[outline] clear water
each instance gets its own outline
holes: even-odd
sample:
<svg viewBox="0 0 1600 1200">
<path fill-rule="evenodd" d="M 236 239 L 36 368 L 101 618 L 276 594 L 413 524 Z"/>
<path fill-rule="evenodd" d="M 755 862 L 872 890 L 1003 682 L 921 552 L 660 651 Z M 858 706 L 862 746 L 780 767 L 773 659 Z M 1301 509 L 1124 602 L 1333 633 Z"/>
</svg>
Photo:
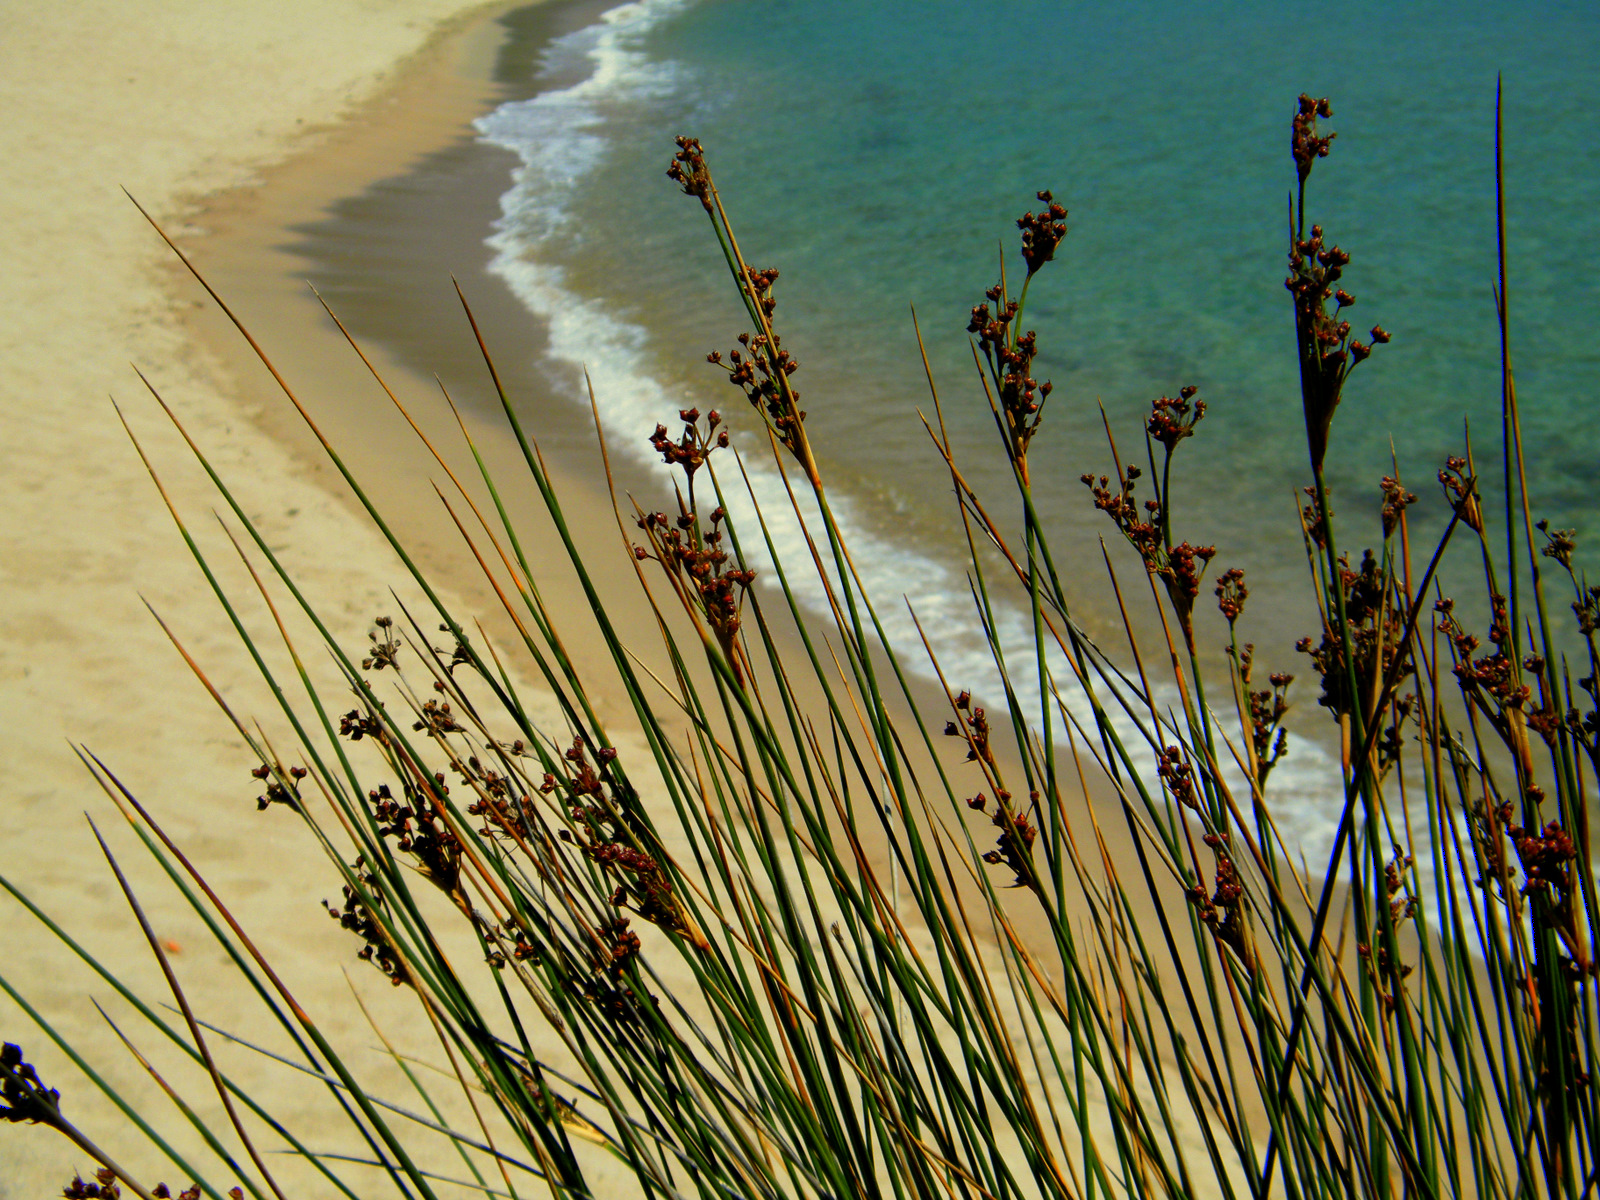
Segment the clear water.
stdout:
<svg viewBox="0 0 1600 1200">
<path fill-rule="evenodd" d="M 540 67 L 553 79 L 582 79 L 505 107 L 479 122 L 483 138 L 516 150 L 525 164 L 503 199 L 495 267 L 533 312 L 551 322 L 553 367 L 589 366 L 613 440 L 647 456 L 646 434 L 684 404 L 718 405 L 755 428 L 704 352 L 730 346 L 743 318 L 701 208 L 662 177 L 679 132 L 701 138 L 748 259 L 782 269 L 777 326 L 797 358 L 810 427 L 878 601 L 911 659 L 920 659 L 902 594 L 935 631 L 948 675 L 981 691 L 994 675 L 975 636 L 948 479 L 914 412 L 931 409 L 910 318 L 914 304 L 967 476 L 1005 512 L 1010 483 L 975 376 L 964 326 L 1004 251 L 1017 263 L 1014 219 L 1045 186 L 1070 208 L 1070 232 L 1054 264 L 1034 282 L 1026 324 L 1039 332 L 1038 375 L 1056 384 L 1032 457 L 1039 496 L 1083 620 L 1109 629 L 1099 537 L 1112 533 L 1077 478 L 1109 466 L 1100 404 L 1128 456 L 1151 398 L 1196 383 L 1210 410 L 1197 438 L 1181 447 L 1174 491 L 1179 536 L 1219 545 L 1217 567 L 1244 566 L 1253 591 L 1245 622 L 1264 668 L 1297 670 L 1292 640 L 1313 628 L 1293 495 L 1308 479 L 1284 272 L 1290 111 L 1298 92 L 1331 96 L 1339 138 L 1310 181 L 1311 216 L 1354 256 L 1346 275 L 1358 328 L 1381 321 L 1394 340 L 1354 374 L 1334 424 L 1330 472 L 1347 545 L 1377 538 L 1377 481 L 1396 454 L 1424 533 L 1443 522 L 1433 474 L 1472 429 L 1485 480 L 1496 475 L 1500 385 L 1495 317 L 1493 128 L 1496 72 L 1504 72 L 1512 343 L 1537 508 L 1557 525 L 1593 534 L 1600 425 L 1593 417 L 1600 288 L 1579 251 L 1600 241 L 1600 164 L 1585 135 L 1600 104 L 1600 19 L 1589 4 L 1345 3 L 1329 21 L 1298 7 L 1263 2 L 1092 5 L 643 0 L 551 45 Z M 1328 760 L 1315 739 L 1298 743 L 1276 783 L 1309 840 L 1326 827 Z M 774 476 L 757 472 L 754 486 L 769 511 L 783 506 Z M 1126 547 L 1110 545 L 1124 580 L 1138 574 Z M 1307 729 L 1319 719 L 1308 687 L 1298 699 Z"/>
</svg>

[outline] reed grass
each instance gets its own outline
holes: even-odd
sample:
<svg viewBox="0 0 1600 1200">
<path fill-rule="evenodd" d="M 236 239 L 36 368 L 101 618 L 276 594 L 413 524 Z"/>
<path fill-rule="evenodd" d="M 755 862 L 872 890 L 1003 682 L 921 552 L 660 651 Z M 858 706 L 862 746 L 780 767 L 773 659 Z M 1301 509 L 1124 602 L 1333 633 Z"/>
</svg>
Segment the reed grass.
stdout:
<svg viewBox="0 0 1600 1200">
<path fill-rule="evenodd" d="M 1047 191 L 1020 221 L 1021 251 L 971 315 L 974 377 L 959 388 L 988 406 L 1020 500 L 1018 528 L 998 522 L 952 450 L 934 377 L 924 423 L 949 475 L 969 558 L 974 620 L 987 634 L 1002 690 L 979 698 L 940 671 L 936 635 L 917 648 L 890 645 L 834 515 L 780 328 L 774 271 L 751 267 L 699 143 L 681 138 L 668 174 L 701 209 L 749 321 L 733 349 L 708 356 L 743 395 L 735 413 L 687 411 L 649 436 L 675 481 L 656 508 L 616 504 L 619 545 L 584 545 L 462 299 L 527 475 L 497 479 L 460 424 L 479 475 L 439 494 L 517 635 L 502 648 L 447 605 L 327 439 L 321 442 L 432 608 L 380 619 L 361 651 L 340 644 L 196 443 L 259 589 L 231 595 L 175 507 L 176 524 L 278 702 L 293 741 L 279 747 L 211 690 L 258 762 L 263 818 L 302 821 L 344 889 L 332 911 L 361 957 L 414 998 L 445 1075 L 399 1062 L 427 1112 L 370 1093 L 150 810 L 92 753 L 84 763 L 296 1049 L 280 1062 L 330 1089 L 357 1149 L 322 1154 L 220 1071 L 207 1039 L 243 1040 L 196 1015 L 109 849 L 104 852 L 167 978 L 177 1016 L 131 990 L 7 881 L 2 886 L 208 1077 L 228 1116 L 219 1127 L 170 1090 L 212 1157 L 191 1162 L 78 1058 L 88 1076 L 204 1195 L 282 1196 L 263 1144 L 308 1163 L 328 1195 L 595 1194 L 599 1165 L 623 1166 L 645 1196 L 1101 1197 L 1589 1196 L 1596 1184 L 1596 895 L 1587 816 L 1600 750 L 1596 647 L 1600 594 L 1575 565 L 1572 537 L 1541 522 L 1525 468 L 1511 353 L 1502 199 L 1497 301 L 1502 339 L 1502 498 L 1482 496 L 1470 446 L 1437 472 L 1452 517 L 1434 548 L 1412 547 L 1409 488 L 1395 474 L 1336 520 L 1323 476 L 1345 381 L 1389 336 L 1352 331 L 1348 256 L 1314 220 L 1308 183 L 1332 144 L 1329 102 L 1302 96 L 1294 113 L 1288 269 L 1310 467 L 1301 527 L 1321 624 L 1299 672 L 1339 730 L 1341 810 L 1329 857 L 1308 867 L 1275 826 L 1272 780 L 1294 676 L 1278 669 L 1263 688 L 1248 633 L 1248 582 L 1187 530 L 1169 466 L 1206 415 L 1193 387 L 1156 399 L 1142 431 L 1106 428 L 1110 467 L 1083 480 L 1114 531 L 1103 567 L 1128 645 L 1098 646 L 1077 624 L 1032 491 L 1029 456 L 1052 386 L 1036 379 L 1026 302 L 1066 237 L 1066 209 Z M 155 1196 L 63 1117 L 56 1096 L 11 1045 L 0 1058 L 7 1117 L 54 1127 L 104 1168 L 66 1194 Z M 580 673 L 540 589 L 539 565 L 557 553 L 578 575 L 609 656 L 615 682 Z M 784 477 L 810 560 L 783 559 L 743 476 L 740 454 L 769 454 Z M 629 552 L 656 628 L 618 628 L 589 564 Z M 279 603 L 307 617 L 356 702 L 315 687 Z M 504 499 L 532 485 L 560 544 L 531 546 Z M 563 727 L 538 727 L 516 681 L 532 674 L 557 700 Z M 272 616 L 293 667 L 285 678 L 244 617 L 257 605 Z M 997 637 L 997 609 L 1025 604 L 1033 637 L 1021 655 Z M 1476 564 L 1482 594 L 1443 595 L 1444 562 Z M 434 1142 L 453 1147 L 466 1178 L 448 1181 L 419 1157 Z M 632 719 L 615 731 L 598 717 L 598 687 L 617 688 Z M 828 613 L 802 608 L 795 580 L 812 572 Z M 1146 605 L 1163 636 L 1142 645 L 1132 613 Z M 931 693 L 911 678 L 920 651 L 942 681 Z M 649 669 L 638 641 L 653 632 L 667 669 Z M 1223 672 L 1203 649 L 1225 627 Z"/>
</svg>

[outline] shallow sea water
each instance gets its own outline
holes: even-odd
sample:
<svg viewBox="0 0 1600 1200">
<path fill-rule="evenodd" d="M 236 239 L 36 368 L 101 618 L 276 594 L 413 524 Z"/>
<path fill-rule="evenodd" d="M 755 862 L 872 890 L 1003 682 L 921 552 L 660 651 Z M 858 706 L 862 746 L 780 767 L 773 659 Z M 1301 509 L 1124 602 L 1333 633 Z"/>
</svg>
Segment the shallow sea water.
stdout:
<svg viewBox="0 0 1600 1200">
<path fill-rule="evenodd" d="M 703 213 L 662 176 L 679 132 L 701 138 L 748 259 L 780 268 L 778 327 L 796 357 L 809 426 L 892 637 L 920 662 L 903 597 L 934 630 L 947 674 L 981 692 L 995 683 L 976 629 L 947 476 L 915 414 L 930 407 L 910 315 L 914 305 L 967 476 L 1003 510 L 1011 486 L 974 373 L 964 324 L 1005 254 L 1017 268 L 1015 217 L 1047 186 L 1070 210 L 1068 239 L 1031 289 L 1027 321 L 1042 346 L 1035 373 L 1056 385 L 1032 456 L 1039 496 L 1082 621 L 1103 633 L 1112 626 L 1098 539 L 1111 533 L 1078 478 L 1110 467 L 1099 406 L 1130 459 L 1151 399 L 1195 383 L 1209 414 L 1176 459 L 1177 535 L 1220 547 L 1215 567 L 1244 566 L 1253 592 L 1244 627 L 1264 669 L 1299 670 L 1291 643 L 1313 625 L 1293 496 L 1308 479 L 1284 272 L 1289 118 L 1298 92 L 1331 96 L 1338 139 L 1310 180 L 1310 214 L 1354 257 L 1345 279 L 1358 329 L 1381 322 L 1394 337 L 1348 384 L 1329 454 L 1335 508 L 1352 549 L 1377 537 L 1377 481 L 1395 460 L 1413 491 L 1418 544 L 1443 524 L 1434 471 L 1472 435 L 1487 487 L 1497 486 L 1500 372 L 1492 293 L 1495 275 L 1493 122 L 1497 71 L 1504 74 L 1512 338 L 1537 510 L 1557 525 L 1593 535 L 1600 425 L 1591 415 L 1600 286 L 1580 255 L 1600 234 L 1600 170 L 1583 134 L 1600 102 L 1600 20 L 1587 5 L 1346 3 L 1335 21 L 1307 22 L 1304 10 L 1270 3 L 1090 5 L 641 0 L 551 44 L 529 68 L 561 83 L 482 119 L 480 136 L 520 155 L 492 240 L 496 270 L 551 331 L 549 368 L 579 402 L 577 365 L 589 366 L 612 441 L 647 457 L 646 434 L 685 405 L 720 406 L 747 430 L 756 423 L 703 355 L 730 346 L 743 318 Z M 1301 688 L 1298 723 L 1313 734 L 1286 763 L 1277 786 L 1309 842 L 1324 828 L 1330 765 L 1310 687 Z M 769 512 L 783 506 L 775 474 L 756 470 L 755 490 Z M 1110 545 L 1124 580 L 1137 575 L 1131 551 Z M 1001 618 L 1011 638 L 1026 632 L 1019 609 Z"/>
</svg>

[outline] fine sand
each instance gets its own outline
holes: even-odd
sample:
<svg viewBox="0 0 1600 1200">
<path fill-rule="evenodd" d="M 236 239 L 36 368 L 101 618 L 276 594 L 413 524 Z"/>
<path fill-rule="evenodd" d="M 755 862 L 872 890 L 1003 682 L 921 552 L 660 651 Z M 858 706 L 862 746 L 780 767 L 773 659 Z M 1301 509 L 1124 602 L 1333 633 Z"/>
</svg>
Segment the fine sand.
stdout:
<svg viewBox="0 0 1600 1200">
<path fill-rule="evenodd" d="M 265 433 L 247 388 L 186 329 L 166 250 L 120 189 L 125 187 L 182 242 L 204 243 L 201 197 L 249 190 L 275 165 L 405 110 L 405 139 L 328 179 L 333 193 L 394 171 L 451 135 L 490 100 L 482 64 L 501 32 L 486 18 L 513 5 L 465 0 L 288 0 L 270 5 L 223 0 L 73 0 L 59 4 L 5 3 L 0 205 L 0 334 L 5 350 L 0 412 L 5 503 L 0 532 L 0 702 L 5 752 L 0 758 L 0 870 L 149 998 L 165 989 L 82 815 L 88 811 L 126 867 L 186 987 L 212 1020 L 278 1044 L 196 921 L 143 861 L 137 843 L 72 752 L 85 744 L 157 813 L 237 911 L 303 1003 L 395 1095 L 405 1086 L 385 1077 L 334 963 L 353 962 L 349 940 L 316 905 L 337 888 L 298 824 L 254 811 L 253 761 L 144 606 L 160 613 L 242 714 L 272 711 L 107 399 L 121 402 L 186 520 L 222 566 L 231 552 L 210 513 L 220 505 L 132 371 L 135 364 L 173 406 L 353 648 L 404 577 L 394 556 L 297 446 Z M 153 1034 L 7 897 L 0 971 L 136 1107 L 172 1130 L 182 1122 L 92 1007 L 98 998 L 210 1120 L 220 1121 L 201 1078 L 181 1068 Z M 71 1118 L 143 1179 L 181 1181 L 11 1001 L 0 996 L 0 1040 L 20 1042 Z M 46 1197 L 93 1163 L 51 1131 L 0 1124 L 0 1198 Z M 223 1063 L 302 1130 L 326 1109 L 326 1096 L 291 1073 L 235 1051 Z M 370 971 L 352 978 L 391 1027 L 412 1014 Z M 225 580 L 241 596 L 252 586 L 235 561 Z"/>
<path fill-rule="evenodd" d="M 539 435 L 603 588 L 647 655 L 649 622 L 612 522 L 587 421 L 537 367 L 541 333 L 484 267 L 481 243 L 512 160 L 470 145 L 469 119 L 504 97 L 491 80 L 511 5 L 419 0 L 133 5 L 81 0 L 44 9 L 8 4 L 6 160 L 4 239 L 6 497 L 0 647 L 6 804 L 0 810 L 0 870 L 149 998 L 166 990 L 81 814 L 91 815 L 128 871 L 188 990 L 208 1019 L 282 1047 L 200 924 L 145 863 L 137 842 L 71 750 L 78 743 L 97 753 L 192 855 L 311 1012 L 381 1094 L 402 1098 L 408 1085 L 377 1053 L 338 965 L 401 1046 L 433 1062 L 438 1049 L 416 1035 L 416 1006 L 353 958 L 354 944 L 316 905 L 338 890 L 320 853 L 285 811 L 255 812 L 254 761 L 144 606 L 159 613 L 234 707 L 282 738 L 284 726 L 172 523 L 106 397 L 118 400 L 183 516 L 236 597 L 254 590 L 211 512 L 223 507 L 132 370 L 136 365 L 177 412 L 348 648 L 363 646 L 371 619 L 419 596 L 267 373 L 118 189 L 126 185 L 232 304 L 430 572 L 453 581 L 462 610 L 485 615 L 491 638 L 510 641 L 426 481 L 441 477 L 304 288 L 310 274 L 368 345 L 374 364 L 432 435 L 452 432 L 427 372 L 438 370 L 500 475 L 520 475 L 448 279 L 459 277 L 515 394 L 540 414 Z M 119 1021 L 132 1014 L 6 896 L 0 970 L 136 1106 L 176 1129 L 175 1113 L 92 1007 L 98 998 Z M 180 1182 L 25 1015 L 0 995 L 0 1040 L 20 1042 L 75 1121 L 144 1178 Z M 0 1125 L 0 1200 L 52 1194 L 89 1160 L 47 1130 Z M 597 680 L 600 715 L 625 731 L 624 711 L 571 574 L 555 567 L 540 581 L 580 670 Z M 327 1097 L 290 1072 L 233 1049 L 223 1063 L 294 1129 L 323 1129 Z M 588 22 L 603 4 L 553 3 L 522 19 L 522 43 Z M 160 1064 L 211 1121 L 222 1121 L 205 1080 L 161 1048 Z M 543 526 L 530 496 L 511 506 L 535 546 Z M 245 619 L 266 644 L 276 638 L 258 602 Z M 135 1018 L 123 1024 L 146 1051 L 156 1037 Z M 319 653 L 308 665 L 337 694 Z M 661 486 L 628 474 L 624 486 Z"/>
<path fill-rule="evenodd" d="M 185 546 L 111 404 L 119 404 L 184 519 L 282 679 L 292 666 L 213 512 L 226 508 L 140 381 L 136 368 L 172 407 L 344 646 L 359 653 L 375 616 L 397 613 L 397 599 L 427 620 L 422 598 L 265 370 L 120 190 L 135 196 L 233 305 L 430 574 L 459 584 L 443 598 L 454 611 L 480 614 L 502 647 L 511 633 L 427 485 L 443 478 L 303 286 L 317 264 L 296 251 L 309 221 L 341 253 L 340 204 L 472 140 L 468 122 L 504 97 L 489 80 L 506 32 L 498 17 L 518 12 L 522 46 L 590 22 L 605 4 L 412 1 L 374 11 L 353 0 L 297 6 L 76 4 L 14 15 L 8 48 L 6 149 L 4 289 L 6 509 L 0 625 L 0 712 L 6 717 L 0 872 L 142 996 L 157 1003 L 169 992 L 84 818 L 104 831 L 201 1018 L 283 1053 L 293 1050 L 77 759 L 75 745 L 100 757 L 188 853 L 319 1026 L 375 1094 L 420 1107 L 349 997 L 352 986 L 403 1053 L 443 1062 L 408 989 L 390 989 L 318 905 L 339 887 L 320 850 L 286 810 L 256 811 L 255 760 L 151 615 L 157 612 L 236 712 L 261 725 L 292 762 L 286 725 Z M 484 268 L 483 237 L 512 162 L 503 155 L 471 189 L 476 210 L 406 215 L 393 245 L 368 262 L 387 298 L 343 294 L 351 264 L 333 270 L 330 297 L 396 348 L 368 345 L 373 363 L 433 436 L 455 442 L 427 370 L 441 371 L 500 478 L 526 476 L 499 424 L 449 279 L 459 274 L 515 393 L 544 412 L 538 434 L 619 624 L 647 642 L 652 623 L 619 545 L 586 420 L 535 368 L 541 333 Z M 96 1009 L 97 1000 L 213 1129 L 227 1129 L 209 1083 L 11 898 L 4 895 L 3 978 L 124 1098 L 224 1187 L 230 1182 Z M 14 1002 L 0 994 L 0 1040 L 19 1042 L 71 1120 L 138 1179 L 187 1184 Z M 316 1150 L 358 1152 L 325 1090 L 280 1065 L 211 1038 L 221 1068 Z M 542 555 L 541 589 L 621 751 L 637 764 L 601 644 L 572 575 Z M 0 1124 L 0 1200 L 53 1195 L 93 1160 L 47 1129 Z M 536 556 L 549 530 L 530 494 L 507 502 Z M 274 1154 L 269 1165 L 293 1195 L 329 1194 L 304 1167 Z M 464 1168 L 438 1139 L 407 1146 L 423 1165 L 458 1178 Z M 537 723 L 559 737 L 560 714 L 524 676 L 516 682 Z M 604 1195 L 633 1193 L 596 1150 L 589 1177 Z M 306 661 L 326 696 L 339 696 L 338 676 L 319 651 Z M 447 1119 L 466 1126 L 471 1114 L 444 1088 Z M 573 1068 L 552 1039 L 535 1045 L 557 1067 Z M 300 648 L 316 645 L 307 623 L 288 617 Z"/>
</svg>

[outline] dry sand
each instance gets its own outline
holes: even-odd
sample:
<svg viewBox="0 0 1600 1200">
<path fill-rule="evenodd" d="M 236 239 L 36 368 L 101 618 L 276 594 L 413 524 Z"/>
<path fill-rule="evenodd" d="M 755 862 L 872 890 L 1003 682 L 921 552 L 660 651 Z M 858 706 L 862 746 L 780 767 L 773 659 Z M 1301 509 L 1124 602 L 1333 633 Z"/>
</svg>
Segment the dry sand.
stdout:
<svg viewBox="0 0 1600 1200">
<path fill-rule="evenodd" d="M 5 504 L 0 536 L 1 870 L 152 997 L 163 988 L 81 816 L 87 809 L 133 871 L 159 935 L 181 947 L 174 960 L 186 983 L 219 1023 L 254 1028 L 260 1012 L 242 1002 L 200 927 L 138 861 L 137 845 L 71 751 L 86 743 L 169 823 L 291 979 L 307 1007 L 358 1047 L 374 1040 L 353 1027 L 343 979 L 326 964 L 349 961 L 346 937 L 317 911 L 316 899 L 332 890 L 326 867 L 294 822 L 255 819 L 250 759 L 144 607 L 158 609 L 244 713 L 271 710 L 106 399 L 122 400 L 184 513 L 214 553 L 225 546 L 209 513 L 219 503 L 159 420 L 129 364 L 142 368 L 238 487 L 243 504 L 326 604 L 341 637 L 356 646 L 402 576 L 394 556 L 306 459 L 264 433 L 233 380 L 185 331 L 165 269 L 170 257 L 119 188 L 125 187 L 180 237 L 205 240 L 192 224 L 199 196 L 253 185 L 269 167 L 379 113 L 403 83 L 427 83 L 396 165 L 469 117 L 485 99 L 480 57 L 495 35 L 480 0 L 287 0 L 269 5 L 228 0 L 67 0 L 61 3 L 4 3 L 0 209 L 0 335 L 4 348 L 0 435 Z M 89 999 L 115 999 L 6 897 L 0 971 L 140 1107 L 170 1126 L 175 1113 L 110 1034 Z M 21 1042 L 47 1082 L 63 1091 L 65 1112 L 145 1178 L 177 1181 L 9 1000 L 0 999 L 0 1039 Z M 90 1161 L 46 1129 L 0 1125 L 0 1198 L 49 1196 Z M 237 1055 L 231 1065 L 292 1117 L 321 1109 L 300 1079 Z M 384 1013 L 399 1013 L 383 985 L 356 976 Z M 205 1098 L 192 1073 L 177 1072 L 184 1091 Z"/>
</svg>

